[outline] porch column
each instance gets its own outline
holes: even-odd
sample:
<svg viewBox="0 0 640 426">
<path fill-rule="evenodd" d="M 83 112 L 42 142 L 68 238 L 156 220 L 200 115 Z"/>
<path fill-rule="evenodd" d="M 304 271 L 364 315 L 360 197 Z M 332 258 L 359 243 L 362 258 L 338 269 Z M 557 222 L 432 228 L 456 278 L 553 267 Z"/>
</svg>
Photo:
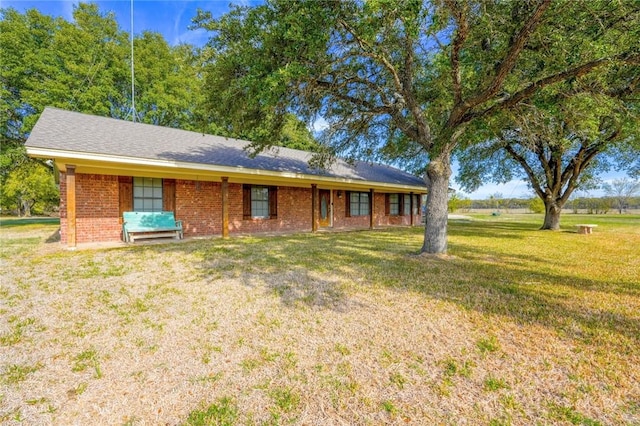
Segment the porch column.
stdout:
<svg viewBox="0 0 640 426">
<path fill-rule="evenodd" d="M 77 241 L 76 228 L 76 184 L 75 165 L 66 165 L 66 181 L 67 191 L 66 195 L 67 223 L 67 246 L 71 249 L 75 249 Z"/>
<path fill-rule="evenodd" d="M 222 177 L 221 191 L 222 201 L 222 238 L 228 238 L 229 230 L 229 206 L 228 181 L 228 177 Z"/>
<path fill-rule="evenodd" d="M 374 190 L 372 187 L 370 190 L 369 200 L 370 216 L 370 222 L 369 227 L 370 229 L 374 229 L 374 209 L 375 205 L 374 200 Z"/>
<path fill-rule="evenodd" d="M 410 226 L 414 227 L 414 193 L 412 192 L 410 192 Z"/>
<path fill-rule="evenodd" d="M 311 185 L 312 191 L 312 231 L 313 233 L 317 232 L 318 228 L 318 191 L 317 184 L 313 184 Z"/>
</svg>

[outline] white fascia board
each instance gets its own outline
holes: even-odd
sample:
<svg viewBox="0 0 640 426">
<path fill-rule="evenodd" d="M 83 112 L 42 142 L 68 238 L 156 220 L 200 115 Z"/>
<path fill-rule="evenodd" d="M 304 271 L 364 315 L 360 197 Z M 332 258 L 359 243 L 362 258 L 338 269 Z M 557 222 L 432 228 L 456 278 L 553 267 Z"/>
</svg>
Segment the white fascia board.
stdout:
<svg viewBox="0 0 640 426">
<path fill-rule="evenodd" d="M 225 166 L 167 160 L 152 159 L 104 154 L 85 153 L 81 152 L 32 147 L 26 147 L 28 154 L 35 157 L 96 162 L 173 169 L 181 169 L 208 172 L 224 175 L 243 175 L 256 178 L 262 176 L 297 181 L 309 181 L 309 183 L 319 183 L 323 182 L 328 184 L 349 186 L 382 188 L 392 190 L 404 190 L 419 193 L 426 193 L 425 187 L 362 180 L 345 178 L 314 175 L 290 172 L 284 172 L 255 169 L 238 166 Z"/>
</svg>

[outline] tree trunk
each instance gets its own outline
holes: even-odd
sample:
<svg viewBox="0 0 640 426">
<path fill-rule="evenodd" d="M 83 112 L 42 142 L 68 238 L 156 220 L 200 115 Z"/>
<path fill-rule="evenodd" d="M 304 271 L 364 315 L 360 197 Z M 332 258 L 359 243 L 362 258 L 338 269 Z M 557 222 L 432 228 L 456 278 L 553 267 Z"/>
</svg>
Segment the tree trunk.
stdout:
<svg viewBox="0 0 640 426">
<path fill-rule="evenodd" d="M 23 201 L 21 197 L 18 197 L 17 200 L 17 209 L 16 207 L 18 217 L 22 217 L 23 215 L 23 209 L 24 205 Z"/>
<path fill-rule="evenodd" d="M 432 159 L 427 167 L 425 179 L 428 191 L 426 209 L 426 219 L 424 243 L 420 253 L 435 254 L 446 254 L 447 250 L 447 237 L 448 193 L 449 181 L 451 174 L 450 154 L 446 153 Z"/>
<path fill-rule="evenodd" d="M 540 230 L 559 230 L 560 226 L 560 216 L 563 206 L 556 201 L 552 199 L 544 199 L 545 209 L 545 213 L 544 222 Z"/>
</svg>

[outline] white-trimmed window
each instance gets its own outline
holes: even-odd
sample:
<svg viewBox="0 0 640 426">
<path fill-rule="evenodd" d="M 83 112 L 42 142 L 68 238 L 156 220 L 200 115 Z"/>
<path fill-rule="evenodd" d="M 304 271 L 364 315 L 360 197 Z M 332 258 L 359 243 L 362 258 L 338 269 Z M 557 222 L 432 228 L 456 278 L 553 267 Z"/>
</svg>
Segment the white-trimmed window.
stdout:
<svg viewBox="0 0 640 426">
<path fill-rule="evenodd" d="M 162 211 L 163 207 L 163 184 L 162 179 L 159 178 L 133 177 L 133 211 Z"/>
<path fill-rule="evenodd" d="M 404 199 L 404 210 L 403 214 L 407 216 L 411 215 L 411 195 L 409 194 L 405 194 L 403 195 Z"/>
</svg>

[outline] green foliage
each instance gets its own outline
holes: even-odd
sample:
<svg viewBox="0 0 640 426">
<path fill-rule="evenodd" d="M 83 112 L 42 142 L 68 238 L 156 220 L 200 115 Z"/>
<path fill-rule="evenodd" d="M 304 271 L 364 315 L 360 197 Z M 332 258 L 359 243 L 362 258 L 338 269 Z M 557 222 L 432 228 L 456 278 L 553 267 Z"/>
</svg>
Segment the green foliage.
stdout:
<svg viewBox="0 0 640 426">
<path fill-rule="evenodd" d="M 544 213 L 545 209 L 544 203 L 543 202 L 540 198 L 536 197 L 535 197 L 531 199 L 530 198 L 528 205 L 529 210 L 533 213 Z"/>
<path fill-rule="evenodd" d="M 563 420 L 568 422 L 574 425 L 591 426 L 599 426 L 603 425 L 599 421 L 591 419 L 576 411 L 573 407 L 569 407 L 561 405 L 556 403 L 552 403 L 549 410 L 551 417 L 556 420 Z"/>
<path fill-rule="evenodd" d="M 43 211 L 57 201 L 50 178 L 46 179 L 46 169 L 35 165 L 26 158 L 23 144 L 42 110 L 48 106 L 97 115 L 132 119 L 130 36 L 120 29 L 112 13 L 102 13 L 96 4 L 80 3 L 74 7 L 73 22 L 44 15 L 33 9 L 22 14 L 11 8 L 0 10 L 0 83 L 0 185 L 2 189 L 2 206 L 29 215 L 31 206 Z M 209 53 L 189 45 L 170 46 L 160 34 L 146 31 L 134 38 L 135 60 L 135 119 L 147 123 L 236 137 L 261 138 L 264 130 L 243 131 L 222 128 L 203 106 L 206 100 L 202 71 Z M 318 144 L 303 122 L 290 113 L 281 122 L 282 134 L 272 144 L 317 151 Z M 274 119 L 263 123 L 263 128 L 269 127 Z M 215 94 L 208 101 L 218 103 Z"/>
<path fill-rule="evenodd" d="M 477 347 L 482 354 L 492 353 L 498 351 L 500 348 L 499 342 L 495 336 L 491 336 L 479 339 L 476 344 Z"/>
<path fill-rule="evenodd" d="M 59 200 L 59 194 L 50 169 L 38 161 L 32 160 L 28 160 L 23 162 L 21 166 L 15 168 L 9 172 L 1 189 L 0 195 L 1 205 L 6 208 L 17 210 L 20 216 L 30 216 L 34 210 L 40 212 L 51 208 L 57 204 Z"/>
<path fill-rule="evenodd" d="M 88 367 L 93 367 L 95 373 L 95 377 L 99 379 L 102 377 L 102 373 L 97 352 L 94 348 L 83 351 L 74 358 L 74 362 L 72 368 L 72 372 L 80 372 L 85 371 Z"/>
<path fill-rule="evenodd" d="M 461 196 L 456 192 L 452 192 L 449 196 L 448 207 L 448 211 L 452 213 L 458 210 L 470 209 L 471 205 L 471 200 L 467 198 Z"/>
<path fill-rule="evenodd" d="M 508 389 L 509 387 L 505 380 L 490 376 L 485 379 L 484 384 L 484 389 L 487 391 L 497 391 L 501 389 Z"/>
</svg>

